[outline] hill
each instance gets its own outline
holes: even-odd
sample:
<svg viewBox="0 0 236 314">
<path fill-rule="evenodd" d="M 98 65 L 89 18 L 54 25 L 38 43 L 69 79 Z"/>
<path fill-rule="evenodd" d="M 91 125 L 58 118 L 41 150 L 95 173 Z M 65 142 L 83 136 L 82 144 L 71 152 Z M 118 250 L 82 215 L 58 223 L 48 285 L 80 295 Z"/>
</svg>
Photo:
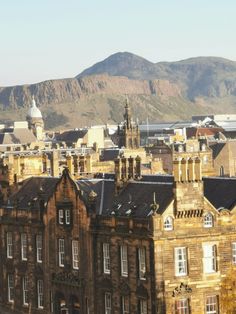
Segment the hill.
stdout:
<svg viewBox="0 0 236 314">
<path fill-rule="evenodd" d="M 115 123 L 122 120 L 124 100 L 128 94 L 135 117 L 144 122 L 148 116 L 150 122 L 171 120 L 188 119 L 194 114 L 211 113 L 236 113 L 236 62 L 221 58 L 213 57 L 205 57 L 193 58 L 176 62 L 165 62 L 153 63 L 143 58 L 130 53 L 126 52 L 114 54 L 102 61 L 85 70 L 74 78 L 47 81 L 29 85 L 6 87 L 0 87 L 0 105 L 1 121 L 24 119 L 27 109 L 30 105 L 32 93 L 41 108 L 46 124 L 46 128 L 78 127 L 98 123 Z"/>
</svg>

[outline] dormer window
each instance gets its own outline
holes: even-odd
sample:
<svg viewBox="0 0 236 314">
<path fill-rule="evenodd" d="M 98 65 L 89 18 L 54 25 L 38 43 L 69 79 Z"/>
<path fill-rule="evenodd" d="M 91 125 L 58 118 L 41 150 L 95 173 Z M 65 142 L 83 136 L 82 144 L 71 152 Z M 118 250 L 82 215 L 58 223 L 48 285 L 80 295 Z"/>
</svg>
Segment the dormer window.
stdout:
<svg viewBox="0 0 236 314">
<path fill-rule="evenodd" d="M 62 209 L 61 208 L 58 212 L 58 220 L 59 224 L 63 225 L 64 223 L 64 210 Z"/>
<path fill-rule="evenodd" d="M 59 225 L 65 225 L 69 226 L 71 223 L 71 210 L 69 209 L 59 209 L 58 212 L 58 221 Z"/>
<path fill-rule="evenodd" d="M 65 211 L 65 221 L 66 225 L 69 225 L 70 223 L 70 210 L 68 209 L 66 210 Z"/>
<path fill-rule="evenodd" d="M 166 231 L 170 230 L 173 230 L 173 218 L 169 216 L 165 218 L 164 223 L 164 230 L 168 230 Z"/>
<path fill-rule="evenodd" d="M 211 213 L 207 213 L 204 217 L 204 228 L 209 228 L 213 227 L 213 215 Z"/>
</svg>

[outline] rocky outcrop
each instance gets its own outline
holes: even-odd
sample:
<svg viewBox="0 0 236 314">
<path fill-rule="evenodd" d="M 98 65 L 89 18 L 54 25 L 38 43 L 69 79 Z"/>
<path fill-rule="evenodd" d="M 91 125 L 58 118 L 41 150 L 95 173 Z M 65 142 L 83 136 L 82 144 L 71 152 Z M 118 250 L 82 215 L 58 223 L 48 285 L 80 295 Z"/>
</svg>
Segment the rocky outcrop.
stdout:
<svg viewBox="0 0 236 314">
<path fill-rule="evenodd" d="M 181 95 L 181 91 L 177 84 L 173 84 L 166 80 L 131 80 L 126 77 L 112 76 L 105 74 L 101 75 L 97 75 L 78 78 L 45 81 L 37 84 L 19 86 L 2 88 L 0 90 L 0 103 L 5 107 L 17 108 L 18 107 L 27 107 L 31 102 L 32 95 L 34 95 L 37 103 L 41 105 L 64 103 L 71 103 L 76 102 L 90 95 L 97 94 L 118 94 L 125 95 L 123 94 L 132 95 L 134 94 L 139 95 L 156 95 L 168 97 L 171 96 L 176 97 Z"/>
</svg>

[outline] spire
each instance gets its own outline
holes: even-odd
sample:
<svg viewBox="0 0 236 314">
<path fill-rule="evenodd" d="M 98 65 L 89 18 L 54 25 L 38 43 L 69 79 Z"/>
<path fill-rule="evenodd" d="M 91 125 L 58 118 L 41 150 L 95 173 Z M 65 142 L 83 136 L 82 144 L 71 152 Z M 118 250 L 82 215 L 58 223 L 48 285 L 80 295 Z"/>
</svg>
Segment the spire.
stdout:
<svg viewBox="0 0 236 314">
<path fill-rule="evenodd" d="M 125 108 L 125 112 L 124 117 L 127 129 L 129 129 L 131 126 L 131 118 L 129 104 L 128 98 L 126 95 Z"/>
<path fill-rule="evenodd" d="M 34 95 L 32 95 L 32 107 L 37 107 L 36 104 Z"/>
</svg>

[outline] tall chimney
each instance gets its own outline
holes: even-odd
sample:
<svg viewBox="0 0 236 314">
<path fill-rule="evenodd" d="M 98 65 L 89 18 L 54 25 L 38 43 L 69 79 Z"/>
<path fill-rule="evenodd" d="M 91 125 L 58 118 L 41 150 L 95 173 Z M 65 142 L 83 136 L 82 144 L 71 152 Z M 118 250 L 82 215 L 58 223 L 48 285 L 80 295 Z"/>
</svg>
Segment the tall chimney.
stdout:
<svg viewBox="0 0 236 314">
<path fill-rule="evenodd" d="M 187 181 L 188 179 L 187 167 L 187 163 L 186 159 L 182 158 L 181 163 L 181 181 Z"/>
<path fill-rule="evenodd" d="M 121 160 L 121 177 L 123 181 L 126 181 L 127 179 L 127 159 L 124 157 L 122 157 Z"/>
<path fill-rule="evenodd" d="M 189 181 L 194 181 L 195 179 L 195 163 L 193 159 L 191 158 L 189 158 L 188 163 L 188 169 Z"/>
<path fill-rule="evenodd" d="M 195 180 L 197 181 L 201 181 L 202 179 L 202 173 L 201 164 L 201 160 L 197 157 L 196 156 L 195 163 Z"/>
<path fill-rule="evenodd" d="M 128 159 L 128 178 L 130 179 L 134 178 L 134 158 L 130 156 Z"/>
<path fill-rule="evenodd" d="M 173 162 L 173 171 L 174 181 L 176 182 L 180 182 L 181 180 L 181 176 L 180 161 L 177 159 L 176 158 Z"/>
<path fill-rule="evenodd" d="M 140 156 L 137 156 L 135 159 L 136 163 L 135 170 L 135 178 L 139 179 L 140 177 L 141 179 L 141 160 Z"/>
</svg>

